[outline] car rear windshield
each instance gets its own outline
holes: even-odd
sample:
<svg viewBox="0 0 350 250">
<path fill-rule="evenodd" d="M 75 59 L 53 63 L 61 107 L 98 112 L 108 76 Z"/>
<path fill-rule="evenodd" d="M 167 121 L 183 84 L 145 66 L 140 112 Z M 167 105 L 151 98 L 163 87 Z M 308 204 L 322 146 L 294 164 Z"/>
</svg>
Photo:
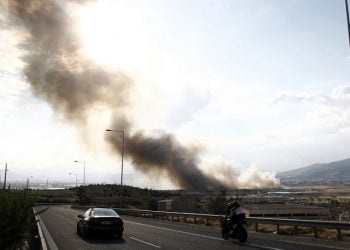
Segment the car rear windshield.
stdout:
<svg viewBox="0 0 350 250">
<path fill-rule="evenodd" d="M 93 216 L 118 216 L 118 214 L 113 210 L 107 209 L 109 210 L 105 209 L 95 209 L 97 210 L 93 210 L 92 213 Z"/>
</svg>

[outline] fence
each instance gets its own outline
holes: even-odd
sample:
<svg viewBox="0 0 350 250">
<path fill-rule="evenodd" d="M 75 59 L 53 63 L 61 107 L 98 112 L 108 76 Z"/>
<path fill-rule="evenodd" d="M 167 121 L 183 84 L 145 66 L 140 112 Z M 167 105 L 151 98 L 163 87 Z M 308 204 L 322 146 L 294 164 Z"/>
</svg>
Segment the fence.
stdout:
<svg viewBox="0 0 350 250">
<path fill-rule="evenodd" d="M 280 226 L 290 226 L 294 227 L 294 235 L 298 235 L 298 227 L 305 227 L 312 228 L 314 233 L 314 237 L 318 239 L 318 229 L 333 229 L 337 230 L 337 240 L 342 241 L 342 230 L 350 230 L 350 223 L 345 222 L 331 221 L 309 220 L 283 219 L 270 218 L 252 217 L 247 217 L 247 223 L 255 225 L 255 229 L 257 232 L 259 228 L 259 224 L 266 224 L 275 225 L 276 227 L 277 234 L 281 233 L 280 232 Z M 127 209 L 115 208 L 116 211 L 121 214 L 144 217 L 160 218 L 164 218 L 168 219 L 172 221 L 180 221 L 181 218 L 185 222 L 192 218 L 193 223 L 197 223 L 200 220 L 204 220 L 205 224 L 209 225 L 211 221 L 218 222 L 220 218 L 220 215 L 189 213 L 170 212 L 158 211 L 145 210 Z"/>
</svg>

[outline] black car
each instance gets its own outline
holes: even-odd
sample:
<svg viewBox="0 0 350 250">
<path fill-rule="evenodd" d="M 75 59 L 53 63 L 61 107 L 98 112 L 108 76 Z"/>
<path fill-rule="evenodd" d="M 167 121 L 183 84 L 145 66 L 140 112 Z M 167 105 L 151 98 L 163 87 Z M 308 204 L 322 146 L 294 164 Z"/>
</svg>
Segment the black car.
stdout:
<svg viewBox="0 0 350 250">
<path fill-rule="evenodd" d="M 90 208 L 81 215 L 78 215 L 77 228 L 77 234 L 81 234 L 85 237 L 88 237 L 96 233 L 104 234 L 109 234 L 114 236 L 120 239 L 122 236 L 124 228 L 123 225 L 123 221 L 119 215 L 112 209 L 104 208 Z"/>
</svg>

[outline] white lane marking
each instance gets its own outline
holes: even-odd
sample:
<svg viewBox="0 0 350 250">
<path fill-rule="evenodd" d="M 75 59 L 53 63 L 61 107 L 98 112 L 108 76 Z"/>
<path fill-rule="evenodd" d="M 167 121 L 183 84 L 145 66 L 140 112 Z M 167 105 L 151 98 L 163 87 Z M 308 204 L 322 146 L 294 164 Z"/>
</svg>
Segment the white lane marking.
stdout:
<svg viewBox="0 0 350 250">
<path fill-rule="evenodd" d="M 147 245 L 152 246 L 156 248 L 160 248 L 159 249 L 162 247 L 153 244 L 149 242 L 138 239 L 134 237 L 129 237 L 129 238 L 142 243 Z"/>
<path fill-rule="evenodd" d="M 212 239 L 221 241 L 225 241 L 224 239 L 220 238 L 203 235 L 187 232 L 177 230 L 161 227 L 149 225 L 141 223 L 134 222 L 126 220 L 123 221 L 125 222 L 145 226 L 153 228 L 165 230 L 169 231 L 174 232 L 191 235 L 200 237 Z M 239 245 L 246 246 L 251 246 L 251 247 L 263 249 L 268 250 L 283 250 L 283 249 L 268 247 L 262 246 L 264 245 L 258 245 L 250 244 L 244 243 L 246 244 L 241 244 Z"/>
<path fill-rule="evenodd" d="M 134 222 L 126 220 L 123 221 L 126 222 L 139 225 L 145 226 L 153 228 L 165 230 L 169 231 L 174 232 L 185 234 L 201 237 L 206 238 L 222 241 L 224 241 L 224 239 L 220 238 L 214 237 L 203 235 L 187 232 L 177 230 L 161 227 L 149 225 L 141 223 Z"/>
<path fill-rule="evenodd" d="M 217 240 L 224 241 L 224 240 L 220 238 L 203 235 L 187 232 L 177 230 L 161 227 L 149 225 L 141 223 L 134 222 L 126 220 L 123 220 L 126 222 L 139 225 L 165 230 L 179 233 L 191 235 L 200 237 L 212 239 Z M 282 242 L 295 244 L 300 245 L 307 245 L 311 246 L 320 247 L 338 250 L 346 250 L 346 248 L 341 248 L 324 246 L 315 244 L 313 244 L 298 242 L 288 241 L 278 240 L 276 241 Z M 243 244 L 241 244 L 246 246 L 257 247 L 272 250 L 283 250 L 279 248 L 267 247 L 266 247 L 262 245 L 258 245 L 247 243 Z"/>
<path fill-rule="evenodd" d="M 331 249 L 338 250 L 346 250 L 350 248 L 342 248 L 331 246 L 320 245 L 316 244 L 306 243 L 296 242 L 285 240 L 277 240 L 280 242 L 291 243 L 295 244 L 304 245 L 318 247 Z M 326 241 L 325 243 L 327 243 Z"/>
<path fill-rule="evenodd" d="M 268 247 L 261 245 L 246 243 L 242 244 L 242 243 L 238 245 L 244 246 L 248 246 L 260 249 L 267 250 L 283 250 L 285 249 L 278 248 Z"/>
</svg>

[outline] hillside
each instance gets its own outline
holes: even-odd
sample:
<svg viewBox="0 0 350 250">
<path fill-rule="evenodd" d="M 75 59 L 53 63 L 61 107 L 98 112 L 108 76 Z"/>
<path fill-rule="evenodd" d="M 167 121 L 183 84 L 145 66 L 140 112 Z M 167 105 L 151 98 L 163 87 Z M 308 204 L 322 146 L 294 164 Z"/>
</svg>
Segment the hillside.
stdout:
<svg viewBox="0 0 350 250">
<path fill-rule="evenodd" d="M 278 179 L 292 181 L 318 181 L 341 180 L 350 180 L 350 158 L 345 160 L 336 161 L 328 163 L 319 163 L 313 164 L 309 166 L 288 171 L 284 172 L 281 172 L 276 175 Z"/>
</svg>

